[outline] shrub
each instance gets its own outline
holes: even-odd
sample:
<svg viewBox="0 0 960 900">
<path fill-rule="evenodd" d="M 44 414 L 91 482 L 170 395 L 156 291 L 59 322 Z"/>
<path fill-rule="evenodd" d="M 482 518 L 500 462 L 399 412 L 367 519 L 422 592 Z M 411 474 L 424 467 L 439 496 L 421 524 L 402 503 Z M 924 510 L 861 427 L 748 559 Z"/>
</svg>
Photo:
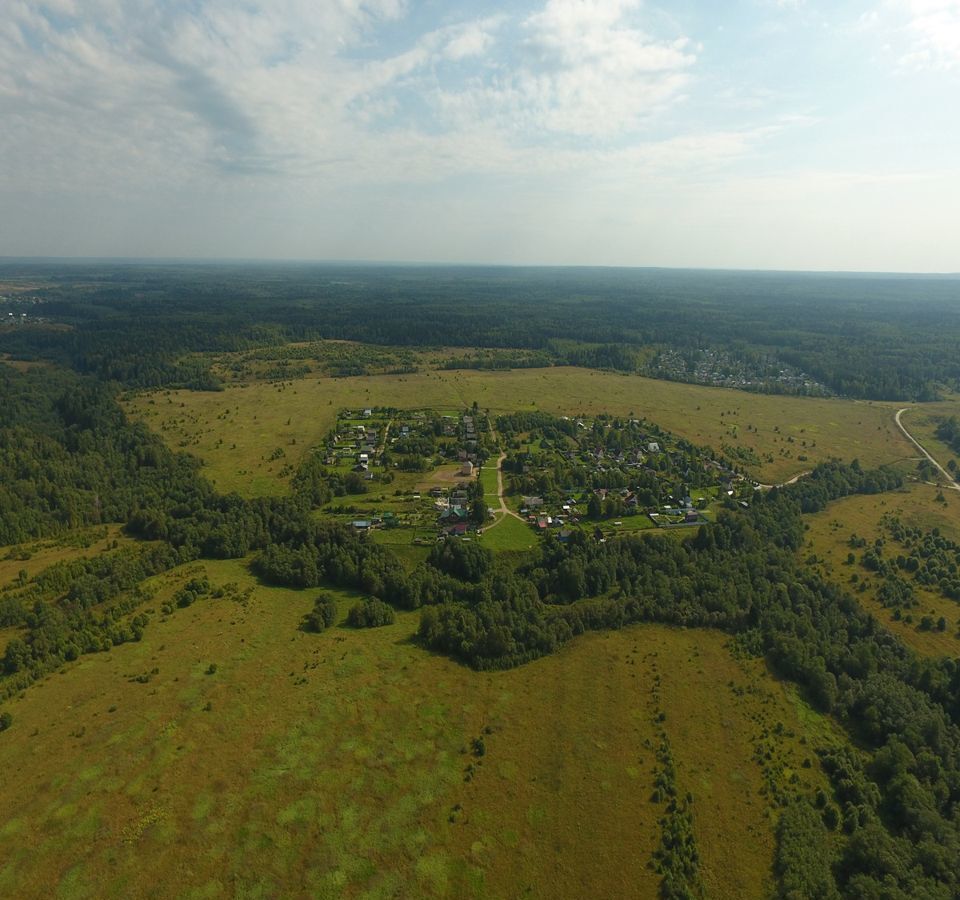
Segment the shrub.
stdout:
<svg viewBox="0 0 960 900">
<path fill-rule="evenodd" d="M 393 609 L 385 603 L 377 599 L 369 599 L 357 604 L 350 609 L 347 618 L 347 624 L 356 628 L 378 627 L 391 624 L 395 621 L 395 615 Z"/>
<path fill-rule="evenodd" d="M 335 624 L 338 612 L 337 603 L 334 597 L 327 593 L 321 593 L 315 601 L 314 608 L 304 617 L 301 627 L 303 631 L 318 633 Z"/>
</svg>

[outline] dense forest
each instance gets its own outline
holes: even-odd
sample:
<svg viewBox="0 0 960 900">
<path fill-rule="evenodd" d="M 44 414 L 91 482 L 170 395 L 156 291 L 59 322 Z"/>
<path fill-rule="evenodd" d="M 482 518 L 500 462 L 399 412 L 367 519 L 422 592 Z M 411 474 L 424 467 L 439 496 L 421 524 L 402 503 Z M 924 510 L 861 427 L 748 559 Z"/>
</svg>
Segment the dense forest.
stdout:
<svg viewBox="0 0 960 900">
<path fill-rule="evenodd" d="M 540 364 L 581 365 L 779 392 L 824 392 L 873 399 L 933 399 L 940 385 L 957 386 L 960 370 L 956 278 L 601 269 L 507 269 L 268 265 L 232 266 L 4 263 L 0 267 L 0 278 L 34 280 L 37 304 L 10 294 L 8 310 L 28 312 L 25 324 L 0 329 L 0 352 L 66 361 L 79 371 L 132 386 L 182 385 L 213 390 L 218 384 L 205 363 L 187 354 L 244 350 L 324 337 L 403 347 L 514 348 L 512 355 L 454 354 L 446 364 L 491 367 Z"/>
</svg>

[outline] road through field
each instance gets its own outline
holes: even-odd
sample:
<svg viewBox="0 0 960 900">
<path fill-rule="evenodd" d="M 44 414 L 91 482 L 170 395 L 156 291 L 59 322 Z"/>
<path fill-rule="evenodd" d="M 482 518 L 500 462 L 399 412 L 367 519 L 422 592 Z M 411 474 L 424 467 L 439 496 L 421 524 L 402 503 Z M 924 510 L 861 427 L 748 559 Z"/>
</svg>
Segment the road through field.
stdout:
<svg viewBox="0 0 960 900">
<path fill-rule="evenodd" d="M 901 415 L 911 407 L 906 407 L 898 410 L 895 416 L 895 421 L 897 426 L 907 439 L 940 471 L 947 481 L 947 486 L 954 490 L 960 491 L 960 485 L 957 484 L 953 477 L 920 443 L 907 429 L 903 424 L 901 420 Z"/>
</svg>

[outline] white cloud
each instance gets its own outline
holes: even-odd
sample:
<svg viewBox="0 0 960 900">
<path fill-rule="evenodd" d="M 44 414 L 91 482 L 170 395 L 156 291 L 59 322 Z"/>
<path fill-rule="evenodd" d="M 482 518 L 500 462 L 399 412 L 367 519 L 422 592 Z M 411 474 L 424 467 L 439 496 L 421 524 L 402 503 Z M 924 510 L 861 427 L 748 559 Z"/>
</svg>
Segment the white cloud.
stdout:
<svg viewBox="0 0 960 900">
<path fill-rule="evenodd" d="M 259 214 L 282 236 L 285 214 L 296 220 L 300 255 L 326 255 L 307 244 L 313 228 L 336 234 L 331 211 L 355 208 L 376 211 L 382 197 L 407 192 L 445 199 L 449 223 L 458 221 L 456 193 L 466 183 L 496 186 L 490 197 L 510 197 L 507 185 L 524 185 L 525 196 L 576 190 L 586 210 L 593 188 L 616 206 L 621 195 L 635 202 L 667 184 L 708 179 L 752 155 L 788 123 L 738 125 L 733 121 L 683 125 L 680 110 L 688 93 L 696 91 L 699 46 L 636 0 L 548 0 L 534 13 L 453 20 L 416 32 L 405 19 L 406 4 L 391 0 L 146 0 L 134 5 L 115 0 L 10 1 L 0 28 L 0 197 L 33 197 L 47 204 L 47 220 L 59 225 L 61 208 L 90 210 L 85 252 L 94 252 L 97 229 L 110 227 L 115 240 L 155 226 L 167 234 L 166 252 L 230 252 L 213 234 L 219 218 L 225 235 L 255 231 Z M 188 245 L 184 248 L 176 223 L 187 216 Z M 367 223 L 359 216 L 353 227 L 364 236 Z"/>
<path fill-rule="evenodd" d="M 494 31 L 502 21 L 502 17 L 479 22 L 474 22 L 456 30 L 454 34 L 444 48 L 444 56 L 451 60 L 458 61 L 472 57 L 482 56 L 493 46 L 495 39 Z"/>
<path fill-rule="evenodd" d="M 863 17 L 862 22 L 867 26 L 883 28 L 895 36 L 899 33 L 901 46 L 900 61 L 905 67 L 946 71 L 960 69 L 960 0 L 887 0 L 882 9 L 873 11 Z"/>
<path fill-rule="evenodd" d="M 113 0 L 48 0 L 41 4 L 12 0 L 5 23 L 0 23 L 1 184 L 120 191 L 124 185 L 157 186 L 220 175 L 249 177 L 274 174 L 299 177 L 390 178 L 425 167 L 433 171 L 489 171 L 491 159 L 510 160 L 514 170 L 529 163 L 531 146 L 549 147 L 549 134 L 605 142 L 635 131 L 656 112 L 681 99 L 696 55 L 683 35 L 654 39 L 636 24 L 644 12 L 636 0 L 552 0 L 521 21 L 500 15 L 445 26 L 409 39 L 406 48 L 385 54 L 375 43 L 378 25 L 402 19 L 406 5 L 400 0 L 272 0 L 253 0 L 241 6 L 229 0 L 157 0 L 131 5 Z M 439 65 L 460 67 L 452 82 L 436 73 Z"/>
<path fill-rule="evenodd" d="M 635 0 L 549 0 L 543 10 L 527 19 L 529 66 L 521 70 L 508 93 L 527 105 L 536 123 L 551 130 L 585 136 L 606 136 L 629 131 L 670 101 L 676 100 L 690 80 L 686 72 L 696 60 L 685 37 L 657 41 L 632 24 L 631 17 L 641 5 Z"/>
</svg>

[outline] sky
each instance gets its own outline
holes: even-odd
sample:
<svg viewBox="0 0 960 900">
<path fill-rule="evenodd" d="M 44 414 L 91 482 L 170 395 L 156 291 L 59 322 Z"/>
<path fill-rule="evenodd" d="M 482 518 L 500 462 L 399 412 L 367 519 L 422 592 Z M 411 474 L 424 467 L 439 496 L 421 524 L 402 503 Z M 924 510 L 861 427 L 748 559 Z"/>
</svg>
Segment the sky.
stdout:
<svg viewBox="0 0 960 900">
<path fill-rule="evenodd" d="M 4 0 L 0 26 L 0 256 L 184 257 L 938 272 L 960 272 L 960 0 L 723 0 L 539 0 L 532 2 L 378 0 Z"/>
</svg>

